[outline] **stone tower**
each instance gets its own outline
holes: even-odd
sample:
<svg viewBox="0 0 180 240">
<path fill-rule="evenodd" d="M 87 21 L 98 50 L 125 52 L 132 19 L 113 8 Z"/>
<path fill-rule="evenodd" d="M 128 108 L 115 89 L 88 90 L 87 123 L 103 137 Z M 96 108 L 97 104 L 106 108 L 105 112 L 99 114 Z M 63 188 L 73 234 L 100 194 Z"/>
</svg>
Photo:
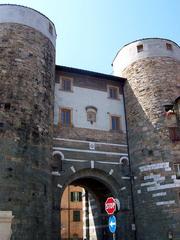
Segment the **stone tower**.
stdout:
<svg viewBox="0 0 180 240">
<path fill-rule="evenodd" d="M 0 5 L 0 109 L 0 211 L 11 211 L 14 217 L 12 225 L 12 239 L 51 239 L 51 197 L 50 188 L 51 180 L 49 172 L 49 164 L 52 146 L 53 132 L 53 112 L 54 90 L 55 56 L 55 46 L 56 34 L 54 25 L 49 19 L 40 13 L 30 8 L 14 5 Z"/>
<path fill-rule="evenodd" d="M 127 82 L 125 88 L 125 95 L 127 119 L 130 158 L 132 171 L 136 226 L 138 240 L 151 240 L 180 239 L 180 141 L 179 133 L 180 127 L 179 96 L 180 96 L 180 49 L 177 44 L 167 39 L 150 38 L 136 41 L 124 46 L 118 53 L 114 60 L 113 64 L 114 74 L 120 76 L 127 77 Z"/>
</svg>

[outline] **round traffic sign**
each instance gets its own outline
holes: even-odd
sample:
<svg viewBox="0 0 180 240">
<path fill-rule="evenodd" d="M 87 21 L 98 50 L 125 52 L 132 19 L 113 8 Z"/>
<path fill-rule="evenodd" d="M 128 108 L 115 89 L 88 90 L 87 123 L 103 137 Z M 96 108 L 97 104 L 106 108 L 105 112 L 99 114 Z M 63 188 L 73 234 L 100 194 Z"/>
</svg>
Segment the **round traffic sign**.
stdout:
<svg viewBox="0 0 180 240">
<path fill-rule="evenodd" d="M 108 213 L 106 214 L 112 215 L 116 210 L 116 201 L 113 197 L 109 197 L 109 199 L 108 197 L 105 203 L 105 211 Z"/>
<path fill-rule="evenodd" d="M 115 233 L 116 229 L 116 218 L 113 214 L 113 216 L 110 216 L 109 219 L 108 226 L 109 224 L 109 229 L 111 233 Z"/>
</svg>

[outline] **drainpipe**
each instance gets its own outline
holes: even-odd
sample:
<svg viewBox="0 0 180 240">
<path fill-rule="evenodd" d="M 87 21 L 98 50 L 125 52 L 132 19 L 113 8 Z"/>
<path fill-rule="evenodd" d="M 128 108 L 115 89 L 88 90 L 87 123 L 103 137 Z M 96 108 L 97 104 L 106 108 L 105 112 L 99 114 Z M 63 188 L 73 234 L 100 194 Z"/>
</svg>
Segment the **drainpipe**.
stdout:
<svg viewBox="0 0 180 240">
<path fill-rule="evenodd" d="M 86 215 L 85 213 L 86 217 L 86 239 L 89 240 L 90 238 L 89 222 L 89 203 L 88 192 L 89 191 L 85 190 L 85 207 Z"/>
<path fill-rule="evenodd" d="M 127 123 L 127 115 L 125 99 L 124 88 L 125 83 L 123 83 L 122 85 L 121 83 L 123 96 L 124 110 L 125 119 L 126 135 L 127 147 L 129 162 L 130 181 L 131 200 L 132 204 L 132 210 L 133 220 L 133 224 L 135 224 L 135 228 L 134 233 L 135 240 L 137 240 L 137 230 L 136 230 L 137 228 L 135 216 L 135 212 L 134 199 L 133 186 L 134 178 L 132 170 L 131 159 L 130 157 L 129 144 L 128 130 Z"/>
<path fill-rule="evenodd" d="M 68 184 L 68 239 L 70 239 L 70 217 L 71 215 L 70 208 L 71 210 L 70 206 L 71 208 L 70 203 L 70 187 Z"/>
</svg>

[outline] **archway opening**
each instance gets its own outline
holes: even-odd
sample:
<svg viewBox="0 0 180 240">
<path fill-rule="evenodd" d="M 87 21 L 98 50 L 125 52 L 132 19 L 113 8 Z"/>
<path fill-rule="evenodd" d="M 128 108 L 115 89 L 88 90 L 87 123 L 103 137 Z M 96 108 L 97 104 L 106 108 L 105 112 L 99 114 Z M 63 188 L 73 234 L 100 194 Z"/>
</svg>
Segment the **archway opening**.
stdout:
<svg viewBox="0 0 180 240">
<path fill-rule="evenodd" d="M 65 189 L 62 196 L 60 206 L 61 211 L 60 212 L 61 225 L 60 229 L 61 239 L 64 240 L 96 240 L 101 239 L 105 240 L 110 238 L 112 234 L 110 234 L 108 227 L 108 216 L 105 210 L 105 202 L 107 198 L 111 196 L 116 197 L 109 188 L 102 182 L 97 179 L 89 177 L 83 177 L 85 178 L 80 178 L 71 182 Z"/>
</svg>

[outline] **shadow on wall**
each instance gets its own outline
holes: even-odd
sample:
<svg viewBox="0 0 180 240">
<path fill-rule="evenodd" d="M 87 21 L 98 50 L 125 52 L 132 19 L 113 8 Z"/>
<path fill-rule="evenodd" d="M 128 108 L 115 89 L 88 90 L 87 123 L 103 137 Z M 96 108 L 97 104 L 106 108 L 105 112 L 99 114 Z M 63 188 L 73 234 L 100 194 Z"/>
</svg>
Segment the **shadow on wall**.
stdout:
<svg viewBox="0 0 180 240">
<path fill-rule="evenodd" d="M 135 176 L 134 185 L 134 192 L 135 212 L 137 225 L 138 239 L 143 240 L 150 239 L 146 236 L 150 236 L 154 239 L 167 238 L 167 232 L 163 230 L 171 227 L 173 223 L 166 211 L 164 211 L 164 207 L 168 208 L 171 213 L 171 206 L 178 208 L 176 201 L 177 199 L 176 192 L 171 189 L 176 187 L 176 179 L 172 180 L 172 176 L 174 176 L 173 168 L 174 160 L 176 160 L 175 152 L 178 151 L 178 143 L 172 141 L 169 129 L 165 123 L 166 111 L 165 106 L 167 102 L 174 103 L 178 93 L 176 86 L 170 82 L 175 76 L 167 77 L 166 75 L 162 76 L 159 68 L 155 62 L 151 61 L 145 64 L 141 72 L 138 68 L 142 68 L 140 60 L 139 63 L 135 63 L 130 69 L 125 69 L 125 75 L 128 80 L 125 85 L 125 95 L 128 133 L 130 154 L 130 158 L 132 166 L 132 175 Z M 157 76 L 155 80 L 153 75 L 148 77 L 148 64 L 154 65 L 154 70 L 153 74 Z M 164 77 L 164 86 L 159 82 L 157 86 L 154 82 L 161 78 Z M 151 224 L 151 228 L 146 226 Z M 174 218 L 176 213 L 173 212 Z M 162 190 L 166 189 L 166 193 Z M 170 192 L 168 193 L 168 187 Z M 173 68 L 173 63 L 171 67 Z"/>
</svg>

